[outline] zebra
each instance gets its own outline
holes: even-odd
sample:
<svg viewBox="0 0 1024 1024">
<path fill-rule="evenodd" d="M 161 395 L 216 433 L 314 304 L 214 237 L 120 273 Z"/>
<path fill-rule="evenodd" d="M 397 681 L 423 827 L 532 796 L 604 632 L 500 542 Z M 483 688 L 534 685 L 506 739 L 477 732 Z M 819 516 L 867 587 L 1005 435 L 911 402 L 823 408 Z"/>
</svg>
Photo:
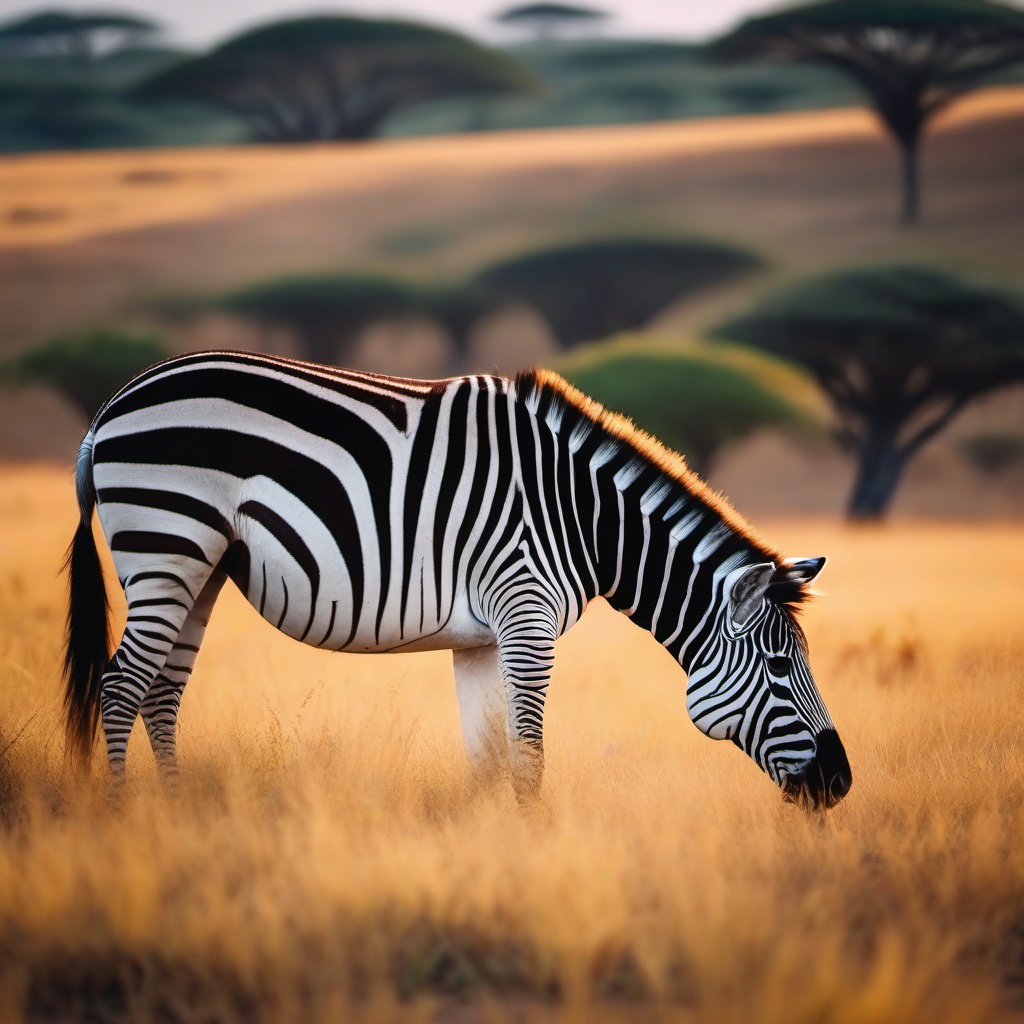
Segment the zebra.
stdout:
<svg viewBox="0 0 1024 1024">
<path fill-rule="evenodd" d="M 848 759 L 808 668 L 806 639 L 796 617 L 825 559 L 785 560 L 765 544 L 728 504 L 687 468 L 684 459 L 547 370 L 530 370 L 510 379 L 484 373 L 423 382 L 259 354 L 223 351 L 188 354 L 155 364 L 124 386 L 98 411 L 77 453 L 76 490 L 80 519 L 66 559 L 70 578 L 65 671 L 65 719 L 68 756 L 85 765 L 101 721 L 113 780 L 123 779 L 128 734 L 140 714 L 160 768 L 175 775 L 177 714 L 218 594 L 229 577 L 264 618 L 290 637 L 327 650 L 380 653 L 451 649 L 462 732 L 474 779 L 508 778 L 522 802 L 537 796 L 543 774 L 543 715 L 556 642 L 599 595 L 664 645 L 686 673 L 686 707 L 696 727 L 711 738 L 732 740 L 795 802 L 829 808 L 847 794 L 852 778 Z M 129 608 L 123 638 L 110 657 L 107 595 L 91 523 L 96 510 Z"/>
</svg>

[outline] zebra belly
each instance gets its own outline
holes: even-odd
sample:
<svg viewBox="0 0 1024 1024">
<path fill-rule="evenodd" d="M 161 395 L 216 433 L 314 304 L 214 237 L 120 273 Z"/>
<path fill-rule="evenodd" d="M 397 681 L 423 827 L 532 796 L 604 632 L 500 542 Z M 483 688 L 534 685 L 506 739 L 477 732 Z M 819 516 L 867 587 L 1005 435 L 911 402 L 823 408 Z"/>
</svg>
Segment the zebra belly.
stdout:
<svg viewBox="0 0 1024 1024">
<path fill-rule="evenodd" d="M 357 610 L 352 603 L 351 586 L 342 585 L 334 589 L 329 585 L 319 591 L 315 604 L 309 605 L 309 593 L 288 591 L 287 578 L 278 571 L 286 567 L 269 562 L 258 565 L 247 586 L 240 580 L 247 598 L 263 617 L 283 633 L 310 645 L 330 650 L 358 653 L 393 653 L 474 648 L 493 645 L 496 641 L 493 632 L 473 614 L 466 594 L 459 594 L 442 621 L 433 615 L 419 619 L 419 595 L 414 595 L 416 614 L 404 623 L 386 615 L 377 621 L 378 605 L 364 602 Z M 268 582 L 264 587 L 264 571 Z"/>
<path fill-rule="evenodd" d="M 446 586 L 437 586 L 435 570 L 423 552 L 417 551 L 412 559 L 392 557 L 387 564 L 366 555 L 375 548 L 366 536 L 358 543 L 346 543 L 327 531 L 316 516 L 308 516 L 298 504 L 290 509 L 278 506 L 279 519 L 263 523 L 245 518 L 239 525 L 239 539 L 246 550 L 244 577 L 232 571 L 233 578 L 259 613 L 283 633 L 308 644 L 330 650 L 369 653 L 472 648 L 495 643 L 492 631 L 473 614 L 465 585 L 445 572 Z M 295 526 L 291 533 L 281 527 L 284 517 Z"/>
<path fill-rule="evenodd" d="M 470 649 L 496 645 L 496 639 L 492 631 L 468 611 L 468 601 L 464 614 L 453 609 L 451 618 L 432 632 L 427 632 L 412 636 L 382 636 L 380 645 L 353 645 L 339 649 L 359 653 L 397 653 Z"/>
</svg>

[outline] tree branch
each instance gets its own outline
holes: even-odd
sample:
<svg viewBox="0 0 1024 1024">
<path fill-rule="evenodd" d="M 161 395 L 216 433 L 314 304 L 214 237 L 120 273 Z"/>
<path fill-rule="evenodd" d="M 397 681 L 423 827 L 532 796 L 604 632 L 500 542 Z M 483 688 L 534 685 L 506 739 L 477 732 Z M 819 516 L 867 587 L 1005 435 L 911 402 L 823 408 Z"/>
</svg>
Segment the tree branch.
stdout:
<svg viewBox="0 0 1024 1024">
<path fill-rule="evenodd" d="M 948 406 L 930 421 L 926 423 L 907 439 L 901 447 L 901 453 L 904 458 L 908 458 L 917 452 L 951 422 L 971 399 L 976 396 L 972 394 L 959 396 L 951 400 Z"/>
</svg>

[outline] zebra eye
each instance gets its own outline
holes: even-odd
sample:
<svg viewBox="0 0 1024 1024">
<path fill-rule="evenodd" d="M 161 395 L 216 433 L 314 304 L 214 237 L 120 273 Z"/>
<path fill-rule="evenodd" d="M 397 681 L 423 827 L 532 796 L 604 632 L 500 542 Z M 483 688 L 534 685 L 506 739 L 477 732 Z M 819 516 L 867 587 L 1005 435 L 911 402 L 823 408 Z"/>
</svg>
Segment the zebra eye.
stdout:
<svg viewBox="0 0 1024 1024">
<path fill-rule="evenodd" d="M 784 656 L 772 656 L 767 659 L 767 665 L 770 673 L 775 676 L 784 676 L 788 674 L 791 668 L 791 659 Z"/>
</svg>

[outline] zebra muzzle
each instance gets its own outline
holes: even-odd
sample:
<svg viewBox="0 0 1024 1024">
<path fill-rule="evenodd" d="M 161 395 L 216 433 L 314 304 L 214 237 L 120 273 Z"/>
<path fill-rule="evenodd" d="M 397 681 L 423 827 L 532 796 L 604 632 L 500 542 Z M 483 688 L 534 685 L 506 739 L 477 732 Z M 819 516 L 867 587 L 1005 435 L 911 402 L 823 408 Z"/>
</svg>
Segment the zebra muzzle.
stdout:
<svg viewBox="0 0 1024 1024">
<path fill-rule="evenodd" d="M 829 809 L 837 804 L 850 790 L 852 783 L 852 773 L 844 747 L 835 730 L 827 729 L 817 735 L 815 755 L 797 772 L 786 776 L 782 787 L 787 800 L 815 810 Z"/>
</svg>

